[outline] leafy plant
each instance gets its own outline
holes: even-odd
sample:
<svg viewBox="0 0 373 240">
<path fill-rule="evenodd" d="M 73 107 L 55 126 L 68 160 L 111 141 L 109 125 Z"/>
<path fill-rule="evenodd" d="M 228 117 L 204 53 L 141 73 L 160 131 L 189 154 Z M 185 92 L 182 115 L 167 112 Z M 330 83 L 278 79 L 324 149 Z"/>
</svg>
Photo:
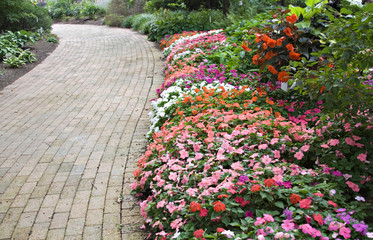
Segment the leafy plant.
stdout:
<svg viewBox="0 0 373 240">
<path fill-rule="evenodd" d="M 16 56 L 9 54 L 8 54 L 3 61 L 3 63 L 7 65 L 12 68 L 18 68 L 27 63 L 26 62 L 26 61 Z"/>
</svg>

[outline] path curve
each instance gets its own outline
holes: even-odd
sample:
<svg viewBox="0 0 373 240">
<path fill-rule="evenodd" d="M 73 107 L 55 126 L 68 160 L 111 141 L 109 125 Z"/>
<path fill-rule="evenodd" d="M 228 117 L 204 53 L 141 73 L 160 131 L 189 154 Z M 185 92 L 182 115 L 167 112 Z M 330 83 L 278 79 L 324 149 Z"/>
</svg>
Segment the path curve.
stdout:
<svg viewBox="0 0 373 240">
<path fill-rule="evenodd" d="M 149 101 L 162 81 L 160 52 L 153 43 L 147 41 L 146 37 L 130 30 L 103 26 L 55 24 L 52 31 L 59 36 L 60 42 L 56 50 L 37 67 L 0 92 L 0 239 L 112 239 L 138 240 L 144 238 L 138 228 L 143 224 L 135 200 L 130 194 L 130 184 L 137 159 L 144 151 L 146 144 L 145 135 L 149 128 L 148 115 Z"/>
</svg>

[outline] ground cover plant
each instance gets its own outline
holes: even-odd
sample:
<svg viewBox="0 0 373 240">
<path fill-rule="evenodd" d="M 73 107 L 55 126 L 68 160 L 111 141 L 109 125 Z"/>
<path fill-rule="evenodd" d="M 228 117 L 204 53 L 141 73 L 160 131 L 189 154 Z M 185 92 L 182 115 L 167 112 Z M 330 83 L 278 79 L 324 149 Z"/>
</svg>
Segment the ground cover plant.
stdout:
<svg viewBox="0 0 373 240">
<path fill-rule="evenodd" d="M 302 29 L 298 16 L 290 10 L 279 10 L 277 16 L 269 16 L 273 24 L 267 29 L 265 21 L 254 21 L 246 23 L 251 28 L 244 30 L 242 25 L 228 31 L 186 32 L 167 37 L 160 42 L 166 56 L 165 71 L 165 82 L 158 90 L 159 97 L 152 102 L 153 108 L 151 115 L 152 126 L 148 135 L 150 140 L 148 149 L 138 162 L 138 168 L 133 172 L 136 180 L 132 185 L 133 193 L 142 198 L 140 204 L 141 212 L 150 231 L 149 239 L 373 239 L 372 220 L 368 214 L 372 206 L 368 203 L 373 196 L 372 169 L 373 151 L 373 117 L 370 109 L 356 102 L 359 111 L 332 112 L 328 109 L 325 95 L 331 94 L 327 86 L 314 85 L 319 95 L 303 94 L 309 85 L 302 90 L 290 87 L 300 81 L 297 73 L 303 71 L 323 71 L 331 63 L 322 59 L 317 55 L 307 54 L 310 49 L 329 51 L 333 45 L 324 40 L 324 45 L 315 44 L 312 39 L 322 39 L 312 31 L 298 33 L 308 40 L 303 42 L 295 34 Z M 347 68 L 344 73 L 359 72 L 359 89 L 372 93 L 370 64 L 353 66 L 352 70 Z M 336 50 L 332 68 L 342 68 L 344 58 L 339 58 Z M 362 21 L 363 12 L 371 8 L 371 4 L 360 9 L 354 20 Z M 297 62 L 312 62 L 316 63 L 307 69 L 301 69 Z M 246 60 L 243 68 L 235 68 L 234 61 Z M 281 82 L 288 83 L 288 92 L 281 89 Z M 308 1 L 307 12 L 315 4 Z M 355 7 L 346 5 L 344 12 Z M 330 18 L 328 24 L 338 21 Z M 367 40 L 362 47 L 370 46 Z M 326 53 L 323 59 L 331 59 Z M 266 57 L 271 50 L 271 57 Z"/>
</svg>

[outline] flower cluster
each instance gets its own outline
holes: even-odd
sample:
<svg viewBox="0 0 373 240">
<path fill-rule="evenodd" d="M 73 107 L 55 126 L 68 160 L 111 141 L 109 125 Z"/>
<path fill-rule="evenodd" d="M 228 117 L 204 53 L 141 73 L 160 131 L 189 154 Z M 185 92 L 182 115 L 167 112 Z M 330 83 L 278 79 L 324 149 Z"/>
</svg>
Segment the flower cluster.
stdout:
<svg viewBox="0 0 373 240">
<path fill-rule="evenodd" d="M 151 115 L 152 127 L 149 134 L 150 142 L 145 154 L 138 160 L 138 167 L 134 172 L 135 180 L 131 186 L 134 194 L 141 198 L 140 209 L 153 239 L 320 239 L 366 239 L 373 238 L 368 225 L 364 220 L 366 204 L 365 197 L 371 196 L 368 192 L 371 182 L 372 139 L 373 123 L 368 113 L 361 113 L 359 118 L 353 119 L 354 124 L 322 117 L 322 101 L 313 108 L 311 103 L 282 98 L 277 94 L 277 90 L 269 91 L 261 85 L 254 87 L 253 82 L 258 82 L 256 75 L 239 75 L 235 70 L 227 71 L 224 65 L 209 64 L 204 59 L 215 46 L 225 45 L 225 39 L 220 32 L 212 32 L 180 37 L 168 44 L 164 42 L 167 57 L 166 80 L 173 83 L 164 86 L 158 99 L 154 100 Z M 190 66 L 194 70 L 186 73 L 180 68 Z M 287 22 L 294 23 L 297 19 L 288 15 Z M 264 42 L 271 48 L 274 42 L 268 39 Z M 190 51 L 199 47 L 201 51 Z M 359 166 L 354 167 L 348 161 Z"/>
</svg>

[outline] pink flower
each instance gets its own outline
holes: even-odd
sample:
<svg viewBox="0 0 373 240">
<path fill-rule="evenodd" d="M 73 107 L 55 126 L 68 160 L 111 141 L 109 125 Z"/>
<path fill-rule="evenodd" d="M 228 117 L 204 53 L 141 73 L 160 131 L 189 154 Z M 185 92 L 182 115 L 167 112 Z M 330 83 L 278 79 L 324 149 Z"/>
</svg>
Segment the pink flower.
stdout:
<svg viewBox="0 0 373 240">
<path fill-rule="evenodd" d="M 329 226 L 328 230 L 329 228 L 329 231 L 335 231 L 339 229 L 340 227 L 340 223 L 332 221 L 333 222 L 330 222 Z"/>
<path fill-rule="evenodd" d="M 354 141 L 350 138 L 348 136 L 345 140 L 348 145 L 354 146 L 356 144 L 355 141 Z"/>
<path fill-rule="evenodd" d="M 165 200 L 164 198 L 163 200 L 157 203 L 157 208 L 159 208 L 164 207 L 167 202 L 166 198 Z"/>
<path fill-rule="evenodd" d="M 303 152 L 307 152 L 309 150 L 310 146 L 311 145 L 305 145 L 301 147 L 301 149 Z"/>
<path fill-rule="evenodd" d="M 189 157 L 189 155 L 188 151 L 187 151 L 184 149 L 180 151 L 180 158 L 184 159 L 188 157 Z"/>
<path fill-rule="evenodd" d="M 282 224 L 281 225 L 281 226 L 284 230 L 288 232 L 289 231 L 294 230 L 295 226 L 295 224 L 291 222 L 294 220 L 284 220 Z"/>
<path fill-rule="evenodd" d="M 201 209 L 200 212 L 199 217 L 203 217 L 207 216 L 208 212 L 209 211 L 205 208 Z"/>
<path fill-rule="evenodd" d="M 263 215 L 264 217 L 263 218 L 268 222 L 274 222 L 274 218 L 269 214 L 265 214 Z"/>
<path fill-rule="evenodd" d="M 352 181 L 347 181 L 346 183 L 353 191 L 358 192 L 360 191 L 359 186 L 357 184 L 350 182 Z"/>
<path fill-rule="evenodd" d="M 182 218 L 179 218 L 175 220 L 171 223 L 171 227 L 174 229 L 177 229 L 181 227 L 183 225 Z"/>
<path fill-rule="evenodd" d="M 240 171 L 244 171 L 244 169 L 240 162 L 234 162 L 234 164 L 233 162 L 231 166 L 232 168 L 233 169 L 238 171 L 242 170 Z"/>
<path fill-rule="evenodd" d="M 280 151 L 278 150 L 273 150 L 272 153 L 274 154 L 274 158 L 279 159 L 280 157 Z"/>
<path fill-rule="evenodd" d="M 321 147 L 326 149 L 330 148 L 329 145 L 325 144 L 321 144 Z"/>
<path fill-rule="evenodd" d="M 264 150 L 268 148 L 268 145 L 266 144 L 262 144 L 258 146 L 259 151 L 260 150 Z"/>
<path fill-rule="evenodd" d="M 254 224 L 255 226 L 263 224 L 266 222 L 264 218 L 258 217 L 257 216 L 256 221 Z"/>
<path fill-rule="evenodd" d="M 351 237 L 350 232 L 351 234 L 351 230 L 349 228 L 343 227 L 339 229 L 339 234 L 343 236 L 345 239 L 349 239 Z"/>
<path fill-rule="evenodd" d="M 357 158 L 359 160 L 363 162 L 366 161 L 367 154 L 360 153 Z"/>
<path fill-rule="evenodd" d="M 261 159 L 264 164 L 266 165 L 270 164 L 272 159 L 267 155 L 264 155 Z"/>
<path fill-rule="evenodd" d="M 330 146 L 335 146 L 339 144 L 339 140 L 337 139 L 330 139 L 329 142 Z"/>
<path fill-rule="evenodd" d="M 303 158 L 304 154 L 300 151 L 299 151 L 293 156 L 299 160 L 301 160 Z"/>
</svg>

